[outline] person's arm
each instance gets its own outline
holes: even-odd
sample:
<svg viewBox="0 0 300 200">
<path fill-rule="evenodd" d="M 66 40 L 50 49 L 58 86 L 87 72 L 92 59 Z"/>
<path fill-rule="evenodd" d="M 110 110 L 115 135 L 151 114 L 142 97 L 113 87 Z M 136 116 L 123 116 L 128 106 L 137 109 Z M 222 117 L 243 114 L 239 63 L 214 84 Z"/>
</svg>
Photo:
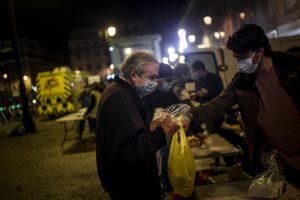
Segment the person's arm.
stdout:
<svg viewBox="0 0 300 200">
<path fill-rule="evenodd" d="M 192 108 L 193 122 L 197 124 L 198 123 L 202 123 L 206 121 L 215 119 L 223 114 L 227 111 L 233 106 L 237 103 L 235 94 L 234 93 L 232 83 L 228 86 L 228 88 L 224 90 L 221 94 L 212 100 L 203 104 L 198 107 L 194 108 Z"/>
<path fill-rule="evenodd" d="M 96 97 L 95 96 L 91 94 L 90 98 L 90 102 L 88 107 L 87 110 L 84 115 L 87 116 L 92 110 L 96 104 Z"/>
<path fill-rule="evenodd" d="M 135 105 L 132 101 L 132 97 L 126 93 L 124 94 L 115 94 L 109 97 L 104 101 L 99 110 L 99 117 L 97 117 L 98 122 L 100 125 L 100 133 L 104 140 L 103 147 L 109 159 L 117 163 L 122 162 L 120 163 L 135 164 L 147 160 L 152 159 L 155 152 L 166 144 L 166 137 L 163 128 L 159 127 L 154 130 L 149 132 Z"/>
</svg>

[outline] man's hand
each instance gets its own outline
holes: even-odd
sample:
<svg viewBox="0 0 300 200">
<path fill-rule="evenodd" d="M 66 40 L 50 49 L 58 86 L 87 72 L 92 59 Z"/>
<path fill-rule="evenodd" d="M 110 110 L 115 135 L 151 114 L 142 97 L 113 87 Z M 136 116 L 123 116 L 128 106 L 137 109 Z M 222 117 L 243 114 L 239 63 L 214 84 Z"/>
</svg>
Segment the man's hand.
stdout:
<svg viewBox="0 0 300 200">
<path fill-rule="evenodd" d="M 171 116 L 169 114 L 167 115 L 166 115 L 165 119 L 161 122 L 161 126 L 163 129 L 165 133 L 166 137 L 170 138 L 178 129 L 179 128 L 178 124 L 175 120 L 171 120 Z"/>
<path fill-rule="evenodd" d="M 161 118 L 158 120 L 152 120 L 150 124 L 150 131 L 152 131 L 156 128 L 160 126 L 161 127 L 162 127 L 165 133 L 166 137 L 171 137 L 178 129 L 178 123 L 175 121 L 171 120 L 171 118 L 170 114 L 166 113 L 167 114 L 163 117 L 165 118 Z"/>
<path fill-rule="evenodd" d="M 185 132 L 187 133 L 188 127 L 189 129 L 190 121 L 188 118 L 183 118 L 182 121 L 182 125 Z"/>
</svg>

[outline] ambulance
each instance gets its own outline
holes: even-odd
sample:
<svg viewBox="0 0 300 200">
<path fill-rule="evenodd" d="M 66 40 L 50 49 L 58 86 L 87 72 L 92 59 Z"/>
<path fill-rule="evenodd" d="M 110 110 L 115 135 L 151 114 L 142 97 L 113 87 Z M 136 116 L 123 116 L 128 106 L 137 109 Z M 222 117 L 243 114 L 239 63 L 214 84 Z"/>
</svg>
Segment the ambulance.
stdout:
<svg viewBox="0 0 300 200">
<path fill-rule="evenodd" d="M 75 111 L 79 105 L 77 101 L 78 96 L 83 89 L 86 84 L 86 81 L 88 76 L 86 72 L 75 70 L 77 71 L 72 71 L 69 67 L 65 66 L 55 68 L 53 71 L 47 71 L 38 73 L 36 82 L 37 90 L 37 99 L 39 104 L 38 109 L 38 113 L 42 115 L 48 115 L 49 117 L 53 117 Z"/>
</svg>

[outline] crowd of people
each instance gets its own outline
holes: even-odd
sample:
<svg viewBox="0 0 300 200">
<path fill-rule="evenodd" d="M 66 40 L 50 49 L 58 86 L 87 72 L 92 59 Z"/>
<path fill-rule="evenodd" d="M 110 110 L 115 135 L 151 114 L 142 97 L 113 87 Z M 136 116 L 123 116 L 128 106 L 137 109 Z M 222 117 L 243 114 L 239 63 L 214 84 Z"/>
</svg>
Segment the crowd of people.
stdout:
<svg viewBox="0 0 300 200">
<path fill-rule="evenodd" d="M 173 67 L 167 64 L 159 63 L 151 53 L 143 51 L 137 51 L 126 57 L 121 66 L 121 75 L 115 77 L 113 81 L 103 90 L 93 86 L 93 91 L 89 93 L 88 104 L 83 106 L 88 107 L 86 114 L 91 122 L 90 128 L 96 135 L 97 149 L 96 153 L 98 173 L 103 187 L 109 194 L 112 200 L 129 199 L 161 199 L 161 184 L 165 192 L 172 193 L 172 187 L 168 179 L 167 168 L 167 162 L 171 137 L 178 128 L 178 124 L 171 120 L 171 116 L 167 114 L 163 120 L 157 121 L 153 120 L 153 115 L 156 108 L 163 108 L 180 103 L 190 104 L 192 119 L 186 134 L 196 134 L 200 132 L 219 133 L 235 145 L 243 148 L 243 154 L 241 160 L 244 170 L 253 176 L 261 173 L 264 169 L 259 158 L 265 152 L 274 148 L 278 153 L 277 161 L 287 180 L 299 186 L 300 174 L 300 140 L 298 132 L 300 117 L 300 59 L 287 53 L 272 51 L 266 35 L 262 29 L 257 24 L 246 24 L 236 31 L 227 41 L 227 48 L 232 51 L 233 55 L 237 62 L 239 71 L 225 88 L 219 75 L 208 71 L 205 62 L 197 59 L 190 67 L 186 64 L 178 64 Z M 222 128 L 225 117 L 238 111 L 240 119 L 233 119 L 240 124 L 245 135 L 245 139 Z M 158 151 L 161 156 L 160 168 L 157 165 L 157 157 Z M 83 120 L 81 127 L 85 124 Z"/>
</svg>

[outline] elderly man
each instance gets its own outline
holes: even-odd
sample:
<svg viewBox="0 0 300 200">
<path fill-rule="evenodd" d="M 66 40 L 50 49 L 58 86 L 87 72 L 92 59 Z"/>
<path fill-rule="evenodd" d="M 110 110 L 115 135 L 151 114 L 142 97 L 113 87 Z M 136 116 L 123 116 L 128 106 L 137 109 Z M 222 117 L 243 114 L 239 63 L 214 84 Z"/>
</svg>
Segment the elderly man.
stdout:
<svg viewBox="0 0 300 200">
<path fill-rule="evenodd" d="M 156 200 L 160 199 L 160 181 L 158 175 L 156 160 L 156 151 L 166 144 L 166 137 L 170 137 L 177 130 L 177 125 L 171 121 L 169 116 L 162 120 L 158 126 L 152 121 L 149 127 L 149 122 L 146 106 L 141 98 L 154 92 L 157 86 L 156 78 L 158 77 L 159 64 L 152 54 L 141 51 L 133 54 L 126 58 L 121 67 L 122 76 L 114 78 L 114 80 L 104 91 L 99 104 L 97 118 L 97 161 L 98 173 L 103 187 L 109 194 L 112 200 L 127 199 L 147 199 Z"/>
</svg>

